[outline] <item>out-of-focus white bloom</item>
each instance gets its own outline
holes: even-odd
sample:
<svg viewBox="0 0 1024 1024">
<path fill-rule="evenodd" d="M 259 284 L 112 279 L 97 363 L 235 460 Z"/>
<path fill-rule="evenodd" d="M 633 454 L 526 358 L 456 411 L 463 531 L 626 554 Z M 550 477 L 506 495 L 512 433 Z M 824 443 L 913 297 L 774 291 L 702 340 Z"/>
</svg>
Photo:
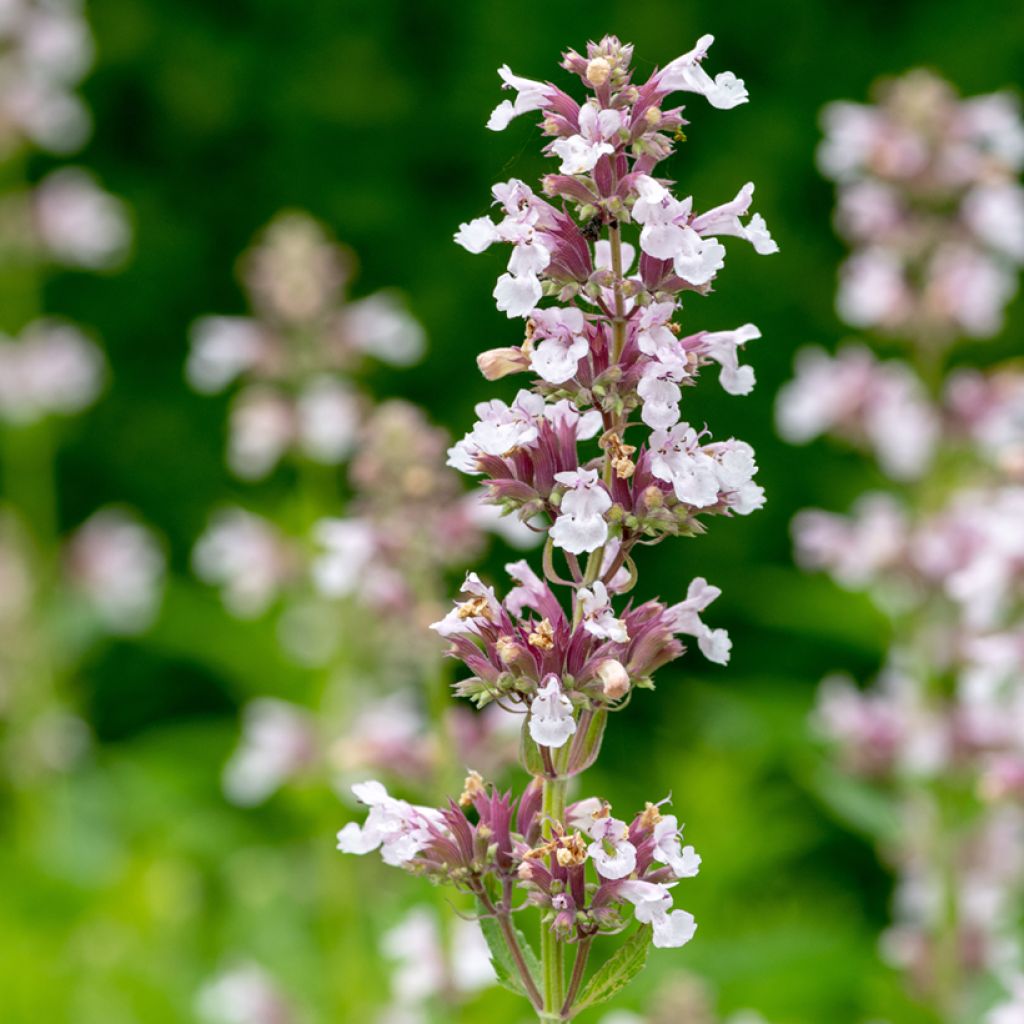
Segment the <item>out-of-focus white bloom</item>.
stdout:
<svg viewBox="0 0 1024 1024">
<path fill-rule="evenodd" d="M 151 625 L 159 609 L 166 566 L 163 550 L 153 530 L 139 522 L 133 514 L 119 508 L 104 508 L 94 514 L 72 534 L 67 553 L 67 563 L 71 583 L 86 599 L 110 632 L 128 634 L 141 632 Z"/>
<path fill-rule="evenodd" d="M 71 153 L 85 141 L 90 127 L 88 111 L 72 90 L 89 69 L 93 55 L 93 43 L 78 4 L 62 2 L 22 3 L 9 1 L 0 13 L 0 41 L 4 50 L 0 65 L 2 83 L 0 149 L 10 151 L 26 138 L 38 146 L 56 153 Z"/>
<path fill-rule="evenodd" d="M 82 168 L 64 168 L 51 173 L 40 182 L 33 194 L 33 206 L 40 239 L 44 247 L 55 260 L 74 266 L 95 269 L 109 267 L 123 258 L 131 241 L 131 231 L 124 203 L 101 188 L 93 176 Z"/>
<path fill-rule="evenodd" d="M 538 690 L 531 705 L 528 729 L 532 738 L 538 745 L 553 748 L 561 748 L 576 731 L 577 725 L 573 715 L 573 706 L 571 700 L 564 693 L 560 683 L 556 676 L 550 675 Z"/>
<path fill-rule="evenodd" d="M 298 398 L 295 411 L 296 424 L 299 444 L 304 454 L 315 461 L 330 465 L 338 465 L 352 450 L 361 421 L 359 399 L 351 387 L 336 378 L 321 376 L 307 383 Z"/>
<path fill-rule="evenodd" d="M 906 553 L 910 537 L 907 512 L 897 499 L 883 493 L 871 493 L 860 496 L 849 517 L 812 509 L 803 510 L 794 519 L 792 529 L 799 565 L 808 570 L 826 570 L 843 586 L 855 589 L 874 582 L 881 573 L 894 567 Z"/>
<path fill-rule="evenodd" d="M 270 473 L 290 446 L 296 431 L 294 410 L 285 398 L 275 390 L 259 385 L 252 385 L 237 394 L 230 409 L 228 453 L 226 458 L 233 472 L 242 479 L 251 480 L 261 479 Z"/>
<path fill-rule="evenodd" d="M 197 996 L 196 1009 L 199 1016 L 206 1024 L 292 1024 L 296 1019 L 284 995 L 272 977 L 264 968 L 254 963 L 243 963 L 224 971 L 205 985 Z"/>
<path fill-rule="evenodd" d="M 359 588 L 374 558 L 376 547 L 376 532 L 371 523 L 360 519 L 325 519 L 318 522 L 314 529 L 314 535 L 319 551 L 312 564 L 312 576 L 317 589 L 327 597 L 342 597 L 350 595 Z"/>
<path fill-rule="evenodd" d="M 285 783 L 308 766 L 314 757 L 316 745 L 315 724 L 309 713 L 298 706 L 274 698 L 258 698 L 248 703 L 244 709 L 240 743 L 225 766 L 222 778 L 224 793 L 231 802 L 241 806 L 255 806 L 265 801 Z"/>
<path fill-rule="evenodd" d="M 488 948 L 477 923 L 459 918 L 455 921 L 450 937 L 450 948 L 446 949 L 433 911 L 423 907 L 414 907 L 398 924 L 385 933 L 382 944 L 384 955 L 395 964 L 391 977 L 392 999 L 397 1006 L 408 1009 L 417 1008 L 437 996 L 468 995 L 494 983 L 495 978 Z"/>
<path fill-rule="evenodd" d="M 531 528 L 514 515 L 504 515 L 499 507 L 487 501 L 485 491 L 474 491 L 466 496 L 465 502 L 471 521 L 479 528 L 490 532 L 499 537 L 512 548 L 523 551 L 536 547 L 542 542 L 544 533 Z"/>
<path fill-rule="evenodd" d="M 803 443 L 828 432 L 855 444 L 869 446 L 885 471 L 895 479 L 916 479 L 930 466 L 941 426 L 923 386 L 909 366 L 896 360 L 880 361 L 868 350 L 860 346 L 845 346 L 834 357 L 817 348 L 802 348 L 796 358 L 796 376 L 779 391 L 776 409 L 777 426 L 781 435 L 792 443 Z"/>
<path fill-rule="evenodd" d="M 355 347 L 376 359 L 398 366 L 410 366 L 420 359 L 425 349 L 425 333 L 421 325 L 407 310 L 397 296 L 386 292 L 378 292 L 368 297 L 351 303 L 345 308 L 344 317 L 345 330 Z"/>
<path fill-rule="evenodd" d="M 196 321 L 191 330 L 191 346 L 186 367 L 187 379 L 194 389 L 204 395 L 220 392 L 241 375 L 251 370 L 259 364 L 267 348 L 267 340 L 263 329 L 256 320 L 244 317 L 206 316 Z"/>
<path fill-rule="evenodd" d="M 75 326 L 54 320 L 40 320 L 27 325 L 18 340 L 0 338 L 0 416 L 9 423 L 29 424 L 51 415 L 73 415 L 89 407 L 96 399 L 102 387 L 105 374 L 104 358 L 98 348 Z"/>
<path fill-rule="evenodd" d="M 231 613 L 241 618 L 255 617 L 263 613 L 274 600 L 280 588 L 292 571 L 292 561 L 284 539 L 268 520 L 239 508 L 229 507 L 218 511 L 194 548 L 192 558 L 194 571 L 204 582 L 221 588 L 223 601 Z"/>
</svg>

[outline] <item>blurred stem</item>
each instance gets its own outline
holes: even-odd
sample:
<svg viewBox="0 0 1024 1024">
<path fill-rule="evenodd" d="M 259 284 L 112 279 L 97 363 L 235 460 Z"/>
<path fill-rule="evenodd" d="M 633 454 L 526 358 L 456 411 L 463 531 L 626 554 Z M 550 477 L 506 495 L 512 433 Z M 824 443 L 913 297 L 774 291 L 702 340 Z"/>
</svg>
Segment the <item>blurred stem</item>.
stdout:
<svg viewBox="0 0 1024 1024">
<path fill-rule="evenodd" d="M 541 959 L 544 990 L 543 995 L 543 1013 L 539 1016 L 542 1021 L 560 1020 L 564 996 L 564 944 L 552 928 L 542 921 L 541 926 Z M 543 779 L 542 808 L 543 834 L 546 839 L 551 839 L 555 834 L 555 823 L 561 824 L 565 814 L 566 784 L 565 779 Z M 552 854 L 552 867 L 554 863 L 554 854 Z"/>
<path fill-rule="evenodd" d="M 55 461 L 55 449 L 51 421 L 44 420 L 28 427 L 3 429 L 3 489 L 5 498 L 15 509 L 24 526 L 31 530 L 35 542 L 37 561 L 48 563 L 48 555 L 57 538 L 57 500 L 54 465 Z"/>
</svg>

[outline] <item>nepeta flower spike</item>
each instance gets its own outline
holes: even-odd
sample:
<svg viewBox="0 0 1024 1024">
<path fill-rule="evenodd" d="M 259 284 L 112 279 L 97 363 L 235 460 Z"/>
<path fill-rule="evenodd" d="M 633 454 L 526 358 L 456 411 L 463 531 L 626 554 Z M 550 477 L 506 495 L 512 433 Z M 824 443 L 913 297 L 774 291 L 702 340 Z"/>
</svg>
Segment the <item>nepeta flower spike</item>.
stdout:
<svg viewBox="0 0 1024 1024">
<path fill-rule="evenodd" d="M 534 779 L 517 799 L 470 774 L 461 798 L 437 809 L 409 805 L 370 782 L 356 789 L 371 811 L 364 827 L 350 822 L 338 835 L 341 850 L 360 854 L 379 848 L 386 861 L 452 884 L 475 897 L 500 978 L 529 1000 L 542 1021 L 567 1021 L 629 978 L 611 959 L 585 984 L 594 939 L 631 927 L 631 948 L 682 946 L 694 936 L 693 916 L 674 906 L 674 885 L 696 874 L 701 859 L 681 841 L 678 821 L 651 803 L 630 821 L 616 818 L 606 803 L 594 797 L 566 806 L 567 785 L 596 759 L 610 714 L 625 707 L 636 688 L 651 688 L 653 672 L 685 651 L 679 636 L 692 636 L 707 659 L 728 662 L 730 638 L 700 618 L 720 591 L 698 578 L 677 605 L 624 598 L 637 584 L 636 547 L 704 532 L 706 516 L 748 515 L 764 503 L 751 446 L 732 438 L 718 442 L 683 420 L 683 394 L 712 363 L 726 392 L 746 395 L 754 385 L 754 372 L 738 360 L 741 347 L 761 334 L 751 323 L 732 331 L 684 333 L 673 321 L 685 293 L 707 294 L 727 255 L 723 237 L 743 238 L 762 254 L 777 250 L 760 215 L 750 213 L 753 184 L 722 205 L 699 213 L 692 197 L 677 198 L 657 166 L 674 152 L 683 110 L 667 102 L 676 91 L 698 93 L 723 110 L 746 101 L 744 84 L 726 71 L 713 78 L 701 67 L 713 38 L 709 36 L 640 85 L 633 82 L 632 49 L 610 36 L 562 59 L 588 92 L 581 102 L 553 84 L 521 78 L 503 66 L 499 77 L 513 94 L 492 112 L 488 127 L 499 132 L 520 115 L 538 111 L 547 155 L 558 162 L 538 192 L 514 178 L 491 189 L 498 217 L 481 216 L 460 225 L 454 240 L 472 254 L 500 244 L 511 249 L 493 292 L 499 311 L 526 322 L 522 342 L 484 352 L 477 361 L 488 380 L 523 372 L 533 376 L 509 404 L 496 399 L 477 405 L 477 423 L 449 452 L 449 465 L 481 479 L 487 502 L 546 536 L 542 576 L 523 560 L 506 566 L 513 585 L 504 596 L 471 572 L 452 611 L 432 626 L 471 673 L 455 689 L 481 706 L 496 704 L 522 716 L 521 760 Z M 540 960 L 512 924 L 512 914 L 527 905 L 541 909 Z M 573 967 L 566 972 L 566 948 L 575 947 Z"/>
</svg>

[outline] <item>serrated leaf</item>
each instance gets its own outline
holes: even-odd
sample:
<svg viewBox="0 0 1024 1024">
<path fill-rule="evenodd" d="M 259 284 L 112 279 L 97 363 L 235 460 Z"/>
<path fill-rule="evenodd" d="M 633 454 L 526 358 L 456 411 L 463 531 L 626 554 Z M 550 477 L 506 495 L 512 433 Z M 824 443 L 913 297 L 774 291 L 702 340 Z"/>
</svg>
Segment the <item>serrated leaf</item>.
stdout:
<svg viewBox="0 0 1024 1024">
<path fill-rule="evenodd" d="M 572 1007 L 573 1014 L 605 1002 L 613 997 L 627 985 L 645 966 L 652 937 L 651 925 L 643 925 L 621 946 L 614 955 L 601 966 L 586 985 Z"/>
<path fill-rule="evenodd" d="M 525 998 L 529 998 L 515 961 L 505 942 L 501 929 L 497 921 L 478 904 L 481 914 L 479 923 L 491 955 L 491 961 L 498 983 L 507 989 Z M 530 944 L 518 929 L 513 929 L 525 962 L 535 984 L 540 987 L 541 970 L 539 962 Z"/>
</svg>

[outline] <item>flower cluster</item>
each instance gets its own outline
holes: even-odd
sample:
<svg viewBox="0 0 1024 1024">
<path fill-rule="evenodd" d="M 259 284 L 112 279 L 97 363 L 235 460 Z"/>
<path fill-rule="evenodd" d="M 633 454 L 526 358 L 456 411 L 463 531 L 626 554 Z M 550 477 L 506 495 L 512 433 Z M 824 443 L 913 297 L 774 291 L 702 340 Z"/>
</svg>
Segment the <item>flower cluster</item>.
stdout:
<svg viewBox="0 0 1024 1024">
<path fill-rule="evenodd" d="M 33 147 L 64 155 L 82 146 L 90 127 L 89 114 L 74 90 L 91 65 L 92 41 L 80 8 L 73 0 L 13 0 L 0 4 L 0 156 L 5 172 L 0 204 L 0 249 L 17 285 L 7 290 L 19 300 L 6 303 L 5 333 L 0 336 L 0 425 L 4 492 L 0 516 L 0 622 L 4 651 L 0 661 L 0 716 L 3 720 L 0 771 L 21 786 L 72 767 L 89 746 L 90 730 L 64 686 L 88 648 L 105 637 L 141 633 L 155 621 L 162 599 L 165 559 L 162 541 L 132 511 L 113 505 L 97 510 L 72 532 L 63 533 L 56 456 L 65 421 L 95 404 L 108 380 L 109 368 L 101 348 L 79 327 L 35 308 L 49 274 L 56 266 L 92 271 L 112 268 L 126 253 L 132 236 L 126 208 L 82 168 L 58 167 L 36 181 L 23 176 L 36 165 Z"/>
<path fill-rule="evenodd" d="M 413 805 L 391 796 L 379 782 L 366 782 L 353 788 L 359 801 L 371 809 L 364 825 L 349 823 L 338 833 L 338 848 L 346 853 L 363 854 L 379 850 L 385 863 L 452 884 L 478 897 L 487 906 L 491 890 L 503 891 L 514 885 L 528 894 L 528 902 L 548 910 L 552 928 L 574 942 L 602 931 L 621 931 L 623 907 L 639 921 L 652 926 L 654 946 L 673 947 L 684 945 L 696 931 L 693 916 L 674 908 L 671 889 L 679 880 L 696 876 L 701 863 L 692 846 L 682 846 L 678 820 L 651 803 L 629 823 L 612 817 L 610 807 L 593 797 L 567 806 L 564 829 L 560 821 L 550 838 L 542 837 L 541 787 L 534 782 L 518 801 L 485 784 L 477 773 L 470 774 L 460 799 L 441 809 Z"/>
<path fill-rule="evenodd" d="M 1010 92 L 961 99 L 949 84 L 923 69 L 880 83 L 874 105 L 837 102 L 826 107 L 823 119 L 826 135 L 818 153 L 821 172 L 838 183 L 837 228 L 854 250 L 841 269 L 837 306 L 840 316 L 855 328 L 869 327 L 926 344 L 945 344 L 960 335 L 988 338 L 1001 328 L 1004 307 L 1016 291 L 1016 270 L 1024 261 L 1024 192 L 1017 180 L 1024 163 L 1024 131 L 1017 101 Z"/>
<path fill-rule="evenodd" d="M 285 212 L 276 218 L 241 260 L 242 280 L 256 317 L 209 316 L 195 322 L 187 368 L 188 380 L 197 391 L 212 395 L 241 380 L 231 404 L 228 463 L 239 477 L 252 480 L 266 477 L 286 454 L 328 465 L 338 465 L 352 452 L 365 411 L 363 401 L 347 377 L 365 355 L 401 366 L 416 361 L 423 349 L 423 330 L 390 293 L 378 293 L 357 301 L 346 301 L 345 291 L 352 275 L 353 257 L 329 238 L 322 226 L 303 212 Z"/>
<path fill-rule="evenodd" d="M 893 623 L 893 638 L 882 672 L 867 690 L 843 675 L 831 675 L 822 685 L 814 721 L 832 745 L 850 786 L 871 786 L 886 796 L 894 824 L 878 837 L 898 875 L 893 924 L 884 937 L 883 950 L 948 1019 L 986 998 L 983 979 L 1019 969 L 1024 956 L 1014 925 L 1024 901 L 1024 862 L 1015 852 L 1021 845 L 1024 749 L 1021 743 L 1024 598 L 1024 415 L 1024 375 L 1014 366 L 943 371 L 946 350 L 960 335 L 985 336 L 997 330 L 1004 302 L 1017 286 L 1012 267 L 1023 259 L 1024 192 L 1013 178 L 1024 163 L 1024 135 L 1013 103 L 1003 94 L 959 102 L 948 85 L 918 71 L 885 86 L 878 107 L 837 104 L 826 111 L 827 138 L 820 152 L 823 169 L 839 181 L 838 226 L 856 248 L 840 280 L 840 311 L 854 325 L 875 326 L 909 344 L 910 360 L 880 360 L 866 347 L 850 344 L 833 356 L 816 349 L 799 353 L 795 378 L 779 394 L 778 421 L 782 436 L 801 444 L 825 434 L 867 451 L 898 487 L 862 494 L 848 515 L 814 509 L 799 512 L 793 523 L 797 562 L 809 570 L 825 570 L 844 588 L 867 590 Z"/>
<path fill-rule="evenodd" d="M 74 91 L 93 63 L 93 41 L 79 5 L 70 0 L 8 0 L 0 10 L 0 149 L 0 156 L 6 157 L 26 144 L 60 154 L 73 152 L 85 141 L 91 126 L 90 113 Z"/>
<path fill-rule="evenodd" d="M 453 609 L 431 625 L 470 673 L 455 689 L 481 707 L 496 706 L 522 717 L 521 763 L 534 778 L 517 800 L 470 773 L 460 800 L 436 809 L 395 799 L 376 781 L 356 786 L 357 797 L 371 809 L 365 825 L 350 823 L 339 832 L 339 849 L 353 854 L 380 850 L 384 861 L 453 885 L 475 896 L 496 964 L 507 964 L 511 982 L 546 1019 L 571 1019 L 594 936 L 640 922 L 629 942 L 677 948 L 693 937 L 694 918 L 674 906 L 672 887 L 697 873 L 699 857 L 681 842 L 678 821 L 651 803 L 630 822 L 614 818 L 607 804 L 597 798 L 566 805 L 566 785 L 597 758 L 610 712 L 626 707 L 635 688 L 651 688 L 653 672 L 684 653 L 681 636 L 691 637 L 711 662 L 728 662 L 730 637 L 701 618 L 720 590 L 699 577 L 680 602 L 632 601 L 638 547 L 704 532 L 707 515 L 747 515 L 764 504 L 753 449 L 735 437 L 718 441 L 683 418 L 682 396 L 712 364 L 726 393 L 746 395 L 754 386 L 754 371 L 739 361 L 743 345 L 761 335 L 751 323 L 729 331 L 684 333 L 675 320 L 685 294 L 707 295 L 726 258 L 725 237 L 741 237 L 761 255 L 777 251 L 761 215 L 751 213 L 753 185 L 746 183 L 730 201 L 701 212 L 658 169 L 682 138 L 682 107 L 669 104 L 672 93 L 697 93 L 722 110 L 746 101 L 744 83 L 727 71 L 712 78 L 703 67 L 712 36 L 639 83 L 634 81 L 631 47 L 610 36 L 564 55 L 562 67 L 581 82 L 588 95 L 581 103 L 557 86 L 499 70 L 503 85 L 515 95 L 495 108 L 487 127 L 501 132 L 519 115 L 536 112 L 556 169 L 543 177 L 540 194 L 517 178 L 493 186 L 497 214 L 462 223 L 454 240 L 472 254 L 503 244 L 512 249 L 493 292 L 499 312 L 526 321 L 521 343 L 481 352 L 477 364 L 489 381 L 524 372 L 533 378 L 508 402 L 496 399 L 477 404 L 475 425 L 448 452 L 449 465 L 480 479 L 485 500 L 507 517 L 546 537 L 542 576 L 523 559 L 506 567 L 513 584 L 503 598 L 475 573 L 469 573 Z M 534 971 L 532 950 L 510 921 L 526 905 L 541 908 L 541 972 Z M 562 946 L 577 945 L 576 963 L 567 987 L 561 965 Z"/>
</svg>

